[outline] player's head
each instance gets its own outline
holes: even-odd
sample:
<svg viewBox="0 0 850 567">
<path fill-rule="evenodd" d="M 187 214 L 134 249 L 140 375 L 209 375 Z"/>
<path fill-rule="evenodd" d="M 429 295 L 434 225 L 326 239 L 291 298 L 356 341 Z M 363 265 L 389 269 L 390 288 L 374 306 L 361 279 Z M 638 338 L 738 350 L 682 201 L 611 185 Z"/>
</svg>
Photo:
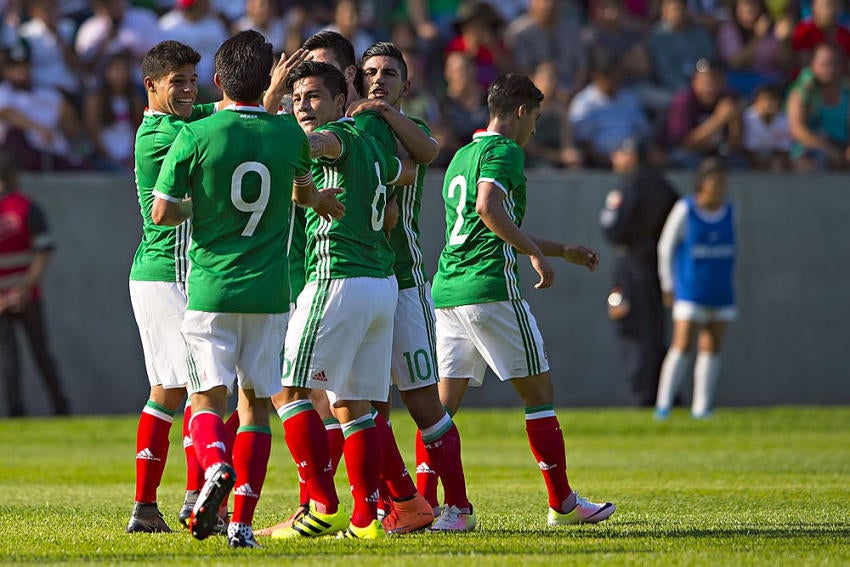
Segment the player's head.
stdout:
<svg viewBox="0 0 850 567">
<path fill-rule="evenodd" d="M 183 117 L 189 117 L 198 92 L 196 67 L 201 58 L 200 54 L 191 47 L 176 41 L 168 40 L 157 44 L 147 52 L 142 61 L 141 68 L 144 79 L 144 85 L 148 95 L 148 106 L 153 110 Z"/>
<path fill-rule="evenodd" d="M 332 31 L 326 30 L 314 34 L 305 41 L 302 47 L 310 52 L 310 58 L 315 61 L 328 63 L 336 67 L 343 75 L 348 84 L 354 84 L 357 75 L 357 71 L 354 48 L 351 42 L 339 33 Z"/>
<path fill-rule="evenodd" d="M 410 87 L 407 65 L 402 52 L 394 44 L 387 42 L 379 42 L 368 48 L 363 54 L 361 61 L 362 82 L 361 95 L 371 99 L 382 99 L 392 106 L 399 108 L 401 99 L 408 94 Z"/>
<path fill-rule="evenodd" d="M 724 203 L 726 196 L 726 184 L 727 180 L 726 165 L 721 157 L 714 156 L 710 156 L 703 159 L 699 165 L 696 172 L 695 193 L 700 206 L 713 210 L 718 208 Z"/>
<path fill-rule="evenodd" d="M 248 30 L 237 33 L 222 43 L 215 55 L 215 83 L 229 99 L 235 102 L 257 102 L 270 84 L 270 72 L 273 66 L 274 54 L 272 45 L 259 32 Z"/>
<path fill-rule="evenodd" d="M 637 169 L 646 158 L 647 150 L 645 142 L 634 138 L 628 138 L 621 143 L 610 155 L 613 172 L 620 174 L 626 174 Z"/>
<path fill-rule="evenodd" d="M 292 93 L 293 113 L 304 131 L 308 133 L 322 125 L 342 117 L 346 102 L 347 84 L 343 75 L 336 67 L 328 63 L 313 61 L 307 61 L 294 68 L 287 78 L 287 88 Z"/>
<path fill-rule="evenodd" d="M 17 188 L 18 178 L 18 168 L 14 159 L 9 154 L 4 151 L 0 151 L 0 193 L 4 193 L 13 191 Z"/>
<path fill-rule="evenodd" d="M 515 132 L 513 138 L 523 148 L 534 132 L 536 121 L 540 114 L 540 104 L 544 98 L 542 93 L 527 76 L 513 73 L 508 73 L 497 78 L 489 87 L 487 101 L 491 122 L 495 119 L 515 123 Z"/>
</svg>

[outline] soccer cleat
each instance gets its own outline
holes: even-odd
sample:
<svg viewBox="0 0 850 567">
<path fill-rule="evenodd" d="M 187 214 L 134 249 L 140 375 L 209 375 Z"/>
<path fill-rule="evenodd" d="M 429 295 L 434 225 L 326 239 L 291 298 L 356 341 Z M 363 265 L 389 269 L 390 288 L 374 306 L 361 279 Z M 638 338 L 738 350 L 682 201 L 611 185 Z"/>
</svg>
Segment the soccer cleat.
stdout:
<svg viewBox="0 0 850 567">
<path fill-rule="evenodd" d="M 712 413 L 710 410 L 706 410 L 706 411 L 698 413 L 691 413 L 691 417 L 696 420 L 707 420 L 711 418 L 712 417 Z"/>
<path fill-rule="evenodd" d="M 263 537 L 272 536 L 276 531 L 291 527 L 294 522 L 309 511 L 309 504 L 300 504 L 290 516 L 282 522 L 273 526 L 257 531 L 254 535 Z"/>
<path fill-rule="evenodd" d="M 236 475 L 232 466 L 227 463 L 223 462 L 212 466 L 212 471 L 201 490 L 189 521 L 189 526 L 192 536 L 200 540 L 205 539 L 215 532 L 219 521 L 219 508 L 235 484 Z"/>
<path fill-rule="evenodd" d="M 338 536 L 346 539 L 379 539 L 384 538 L 386 534 L 382 526 L 380 521 L 376 519 L 371 522 L 368 526 L 362 528 L 349 524 L 347 529 Z"/>
<path fill-rule="evenodd" d="M 656 421 L 664 421 L 668 419 L 670 414 L 670 408 L 657 408 L 654 412 L 653 416 Z"/>
<path fill-rule="evenodd" d="M 466 532 L 474 530 L 477 524 L 477 519 L 473 512 L 471 506 L 469 511 L 465 512 L 458 507 L 446 505 L 442 509 L 441 513 L 435 520 L 431 527 L 431 531 L 444 532 Z"/>
<path fill-rule="evenodd" d="M 412 498 L 401 502 L 391 502 L 391 511 L 381 521 L 383 528 L 387 534 L 405 534 L 428 527 L 434 522 L 433 508 L 418 491 Z"/>
<path fill-rule="evenodd" d="M 132 514 L 126 529 L 126 533 L 168 533 L 172 532 L 171 528 L 166 523 L 161 512 L 159 511 L 156 503 L 143 503 L 135 502 Z"/>
<path fill-rule="evenodd" d="M 223 516 L 221 514 L 222 510 L 219 510 L 219 515 L 218 515 L 216 524 L 211 533 L 211 535 L 216 535 L 227 536 L 229 532 L 227 532 L 230 521 L 230 514 L 225 511 Z"/>
<path fill-rule="evenodd" d="M 188 528 L 188 522 L 196 502 L 200 493 L 200 490 L 194 490 L 190 491 L 186 491 L 183 504 L 178 514 L 178 518 L 180 522 L 184 527 Z"/>
<path fill-rule="evenodd" d="M 616 508 L 614 504 L 609 502 L 602 504 L 594 503 L 582 498 L 576 492 L 576 505 L 570 512 L 562 513 L 550 508 L 548 514 L 548 526 L 570 525 L 586 523 L 597 523 L 606 520 L 615 512 Z"/>
<path fill-rule="evenodd" d="M 232 527 L 226 529 L 225 535 L 228 537 L 228 546 L 231 548 L 262 548 L 256 541 L 251 526 L 243 525 L 231 524 Z"/>
<path fill-rule="evenodd" d="M 341 506 L 332 514 L 319 513 L 315 508 L 315 504 L 311 503 L 308 510 L 293 521 L 289 527 L 275 530 L 271 534 L 273 538 L 310 537 L 332 536 L 346 529 L 349 524 L 349 518 Z"/>
</svg>

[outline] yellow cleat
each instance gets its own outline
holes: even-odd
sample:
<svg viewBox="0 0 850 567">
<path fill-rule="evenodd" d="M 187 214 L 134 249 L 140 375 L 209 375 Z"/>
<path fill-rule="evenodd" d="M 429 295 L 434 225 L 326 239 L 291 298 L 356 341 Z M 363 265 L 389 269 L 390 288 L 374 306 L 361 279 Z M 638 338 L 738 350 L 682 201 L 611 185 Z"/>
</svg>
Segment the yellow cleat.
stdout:
<svg viewBox="0 0 850 567">
<path fill-rule="evenodd" d="M 308 511 L 293 521 L 291 526 L 276 530 L 271 533 L 272 538 L 313 537 L 332 536 L 347 529 L 349 523 L 349 517 L 341 506 L 332 514 L 319 513 L 315 508 L 315 504 L 311 502 Z"/>
<path fill-rule="evenodd" d="M 341 534 L 343 538 L 352 539 L 381 539 L 387 536 L 379 520 L 375 519 L 368 526 L 360 528 L 350 524 L 346 530 Z"/>
</svg>

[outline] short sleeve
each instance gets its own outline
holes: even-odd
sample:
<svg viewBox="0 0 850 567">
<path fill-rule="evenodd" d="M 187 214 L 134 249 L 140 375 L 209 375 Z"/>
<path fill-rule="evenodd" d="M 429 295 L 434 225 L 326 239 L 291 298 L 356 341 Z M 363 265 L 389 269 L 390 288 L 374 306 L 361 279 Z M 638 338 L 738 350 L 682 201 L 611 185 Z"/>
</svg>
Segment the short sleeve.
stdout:
<svg viewBox="0 0 850 567">
<path fill-rule="evenodd" d="M 490 182 L 497 186 L 506 194 L 522 183 L 524 164 L 524 155 L 521 149 L 513 144 L 495 144 L 482 155 L 479 176 L 477 183 Z"/>
<path fill-rule="evenodd" d="M 154 196 L 177 203 L 187 196 L 191 197 L 191 174 L 196 163 L 197 145 L 195 136 L 190 127 L 186 126 L 179 133 L 165 158 L 153 191 Z"/>
<path fill-rule="evenodd" d="M 335 135 L 340 142 L 341 148 L 340 154 L 337 158 L 333 159 L 321 157 L 316 160 L 321 163 L 327 163 L 332 164 L 344 161 L 348 156 L 352 142 L 353 133 L 348 130 L 341 122 L 333 122 L 325 125 L 314 131 L 317 132 L 329 132 Z"/>
<path fill-rule="evenodd" d="M 32 245 L 35 250 L 40 251 L 45 251 L 53 249 L 55 245 L 54 241 L 50 233 L 46 218 L 41 208 L 36 203 L 31 203 L 29 211 L 28 222 L 29 229 L 32 236 Z"/>
<path fill-rule="evenodd" d="M 385 150 L 395 155 L 397 150 L 396 140 L 388 124 L 376 112 L 364 112 L 354 117 L 355 124 L 358 129 L 374 137 Z"/>
<path fill-rule="evenodd" d="M 208 117 L 212 115 L 216 112 L 216 103 L 209 103 L 207 104 L 193 105 L 192 112 L 187 122 L 190 122 L 202 119 Z"/>
</svg>

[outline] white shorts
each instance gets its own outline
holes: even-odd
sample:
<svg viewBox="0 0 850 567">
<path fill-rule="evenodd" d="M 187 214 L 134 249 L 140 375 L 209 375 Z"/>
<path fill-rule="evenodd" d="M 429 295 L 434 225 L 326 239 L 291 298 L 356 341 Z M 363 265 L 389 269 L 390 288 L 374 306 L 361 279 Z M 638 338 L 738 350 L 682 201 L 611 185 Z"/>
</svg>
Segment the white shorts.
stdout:
<svg viewBox="0 0 850 567">
<path fill-rule="evenodd" d="M 189 376 L 188 389 L 190 393 L 205 392 L 217 386 L 224 386 L 232 393 L 234 380 L 242 390 L 254 390 L 256 398 L 266 398 L 280 391 L 280 354 L 286 330 L 288 314 L 264 314 L 214 313 L 186 310 L 182 330 L 190 355 L 187 360 Z"/>
<path fill-rule="evenodd" d="M 393 334 L 393 320 L 398 294 L 397 282 L 394 276 L 389 278 L 350 278 L 314 281 L 308 283 L 297 299 L 297 307 L 290 319 L 285 341 L 282 374 L 282 386 L 327 390 L 332 405 L 336 400 L 387 400 L 390 386 L 390 368 Z"/>
<path fill-rule="evenodd" d="M 424 285 L 400 290 L 394 318 L 394 324 L 391 371 L 393 383 L 402 391 L 412 390 L 436 384 L 438 380 L 436 358 L 436 323 L 433 303 L 429 284 Z"/>
<path fill-rule="evenodd" d="M 187 301 L 184 284 L 176 282 L 138 281 L 130 280 L 129 285 L 130 297 L 142 344 L 147 374 L 151 386 L 160 386 L 167 389 L 185 388 L 188 381 L 186 361 L 186 347 L 180 332 Z"/>
<path fill-rule="evenodd" d="M 549 366 L 541 336 L 535 320 L 526 301 L 521 299 L 436 309 L 438 370 L 440 378 L 470 378 L 472 386 L 481 386 L 488 365 L 502 381 L 531 376 L 548 371 Z"/>
<path fill-rule="evenodd" d="M 737 310 L 735 306 L 715 307 L 711 307 L 702 305 L 688 301 L 680 300 L 676 300 L 673 305 L 672 312 L 672 319 L 675 321 L 691 321 L 700 324 L 704 324 L 712 322 L 731 322 L 735 320 L 737 316 Z"/>
</svg>

